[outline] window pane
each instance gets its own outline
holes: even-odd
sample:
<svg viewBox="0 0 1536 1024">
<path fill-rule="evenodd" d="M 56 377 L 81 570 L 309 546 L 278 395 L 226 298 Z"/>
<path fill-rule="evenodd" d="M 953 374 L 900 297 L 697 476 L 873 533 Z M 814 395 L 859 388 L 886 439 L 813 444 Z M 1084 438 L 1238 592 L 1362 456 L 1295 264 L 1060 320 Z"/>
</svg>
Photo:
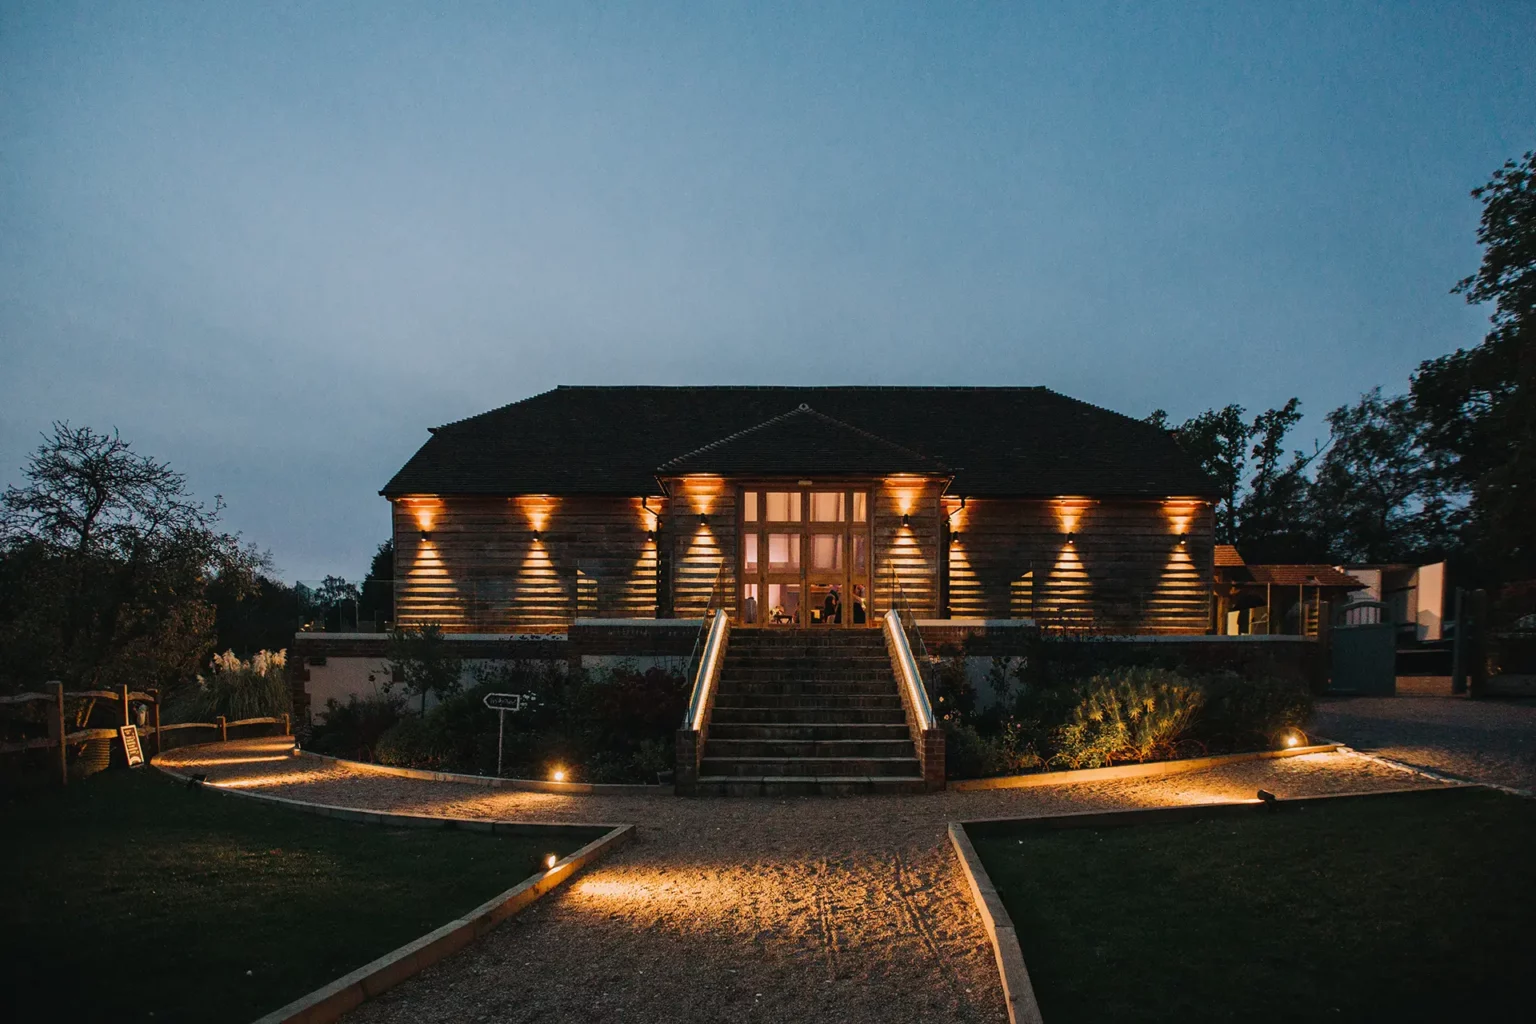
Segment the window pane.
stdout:
<svg viewBox="0 0 1536 1024">
<path fill-rule="evenodd" d="M 758 571 L 758 542 L 759 538 L 756 533 L 747 533 L 744 538 L 744 553 L 745 573 L 754 574 Z"/>
<path fill-rule="evenodd" d="M 815 522 L 840 522 L 844 520 L 844 494 L 840 492 L 811 492 L 811 520 Z"/>
<path fill-rule="evenodd" d="M 855 492 L 852 497 L 853 511 L 853 521 L 862 523 L 867 521 L 867 507 L 868 495 L 864 492 Z"/>
<path fill-rule="evenodd" d="M 868 539 L 866 535 L 856 534 L 852 537 L 853 551 L 853 571 L 857 574 L 868 573 Z"/>
<path fill-rule="evenodd" d="M 769 606 L 766 621 L 771 624 L 790 625 L 799 623 L 799 604 L 800 588 L 799 584 L 769 584 L 768 595 Z"/>
<path fill-rule="evenodd" d="M 768 554 L 770 570 L 777 570 L 781 571 L 797 569 L 800 564 L 800 534 L 770 533 L 768 537 Z"/>
<path fill-rule="evenodd" d="M 813 534 L 812 539 L 812 567 L 818 570 L 840 570 L 842 566 L 843 537 L 839 535 L 821 534 Z"/>
<path fill-rule="evenodd" d="M 756 522 L 758 517 L 758 492 L 752 491 L 748 491 L 743 494 L 744 512 L 744 520 L 747 522 Z"/>
<path fill-rule="evenodd" d="M 800 492 L 767 492 L 765 496 L 766 512 L 766 519 L 771 522 L 797 522 L 801 520 Z"/>
</svg>

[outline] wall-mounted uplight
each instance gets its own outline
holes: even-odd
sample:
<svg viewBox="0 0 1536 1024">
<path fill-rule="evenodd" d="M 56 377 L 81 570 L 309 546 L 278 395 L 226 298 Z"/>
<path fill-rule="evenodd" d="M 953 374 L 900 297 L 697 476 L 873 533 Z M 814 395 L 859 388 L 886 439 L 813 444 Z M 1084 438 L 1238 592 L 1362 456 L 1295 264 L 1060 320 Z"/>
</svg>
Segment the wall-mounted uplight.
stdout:
<svg viewBox="0 0 1536 1024">
<path fill-rule="evenodd" d="M 960 542 L 960 531 L 956 530 L 951 532 L 951 544 L 957 544 Z"/>
<path fill-rule="evenodd" d="M 706 514 L 700 514 L 699 519 L 699 526 L 707 526 L 709 522 L 708 515 Z"/>
<path fill-rule="evenodd" d="M 1075 542 L 1075 532 L 1070 531 L 1066 533 L 1065 538 L 1067 543 L 1071 544 Z"/>
<path fill-rule="evenodd" d="M 1181 546 L 1185 544 L 1187 540 L 1188 536 L 1188 532 L 1183 532 L 1178 535 L 1178 541 Z"/>
<path fill-rule="evenodd" d="M 538 542 L 541 537 L 540 531 L 534 529 L 531 533 L 531 538 L 534 542 Z"/>
<path fill-rule="evenodd" d="M 901 525 L 905 528 L 909 528 L 911 524 L 910 519 L 910 514 L 904 512 L 901 517 Z"/>
<path fill-rule="evenodd" d="M 430 541 L 432 536 L 430 531 L 424 529 L 418 532 L 420 539 L 424 542 Z"/>
</svg>

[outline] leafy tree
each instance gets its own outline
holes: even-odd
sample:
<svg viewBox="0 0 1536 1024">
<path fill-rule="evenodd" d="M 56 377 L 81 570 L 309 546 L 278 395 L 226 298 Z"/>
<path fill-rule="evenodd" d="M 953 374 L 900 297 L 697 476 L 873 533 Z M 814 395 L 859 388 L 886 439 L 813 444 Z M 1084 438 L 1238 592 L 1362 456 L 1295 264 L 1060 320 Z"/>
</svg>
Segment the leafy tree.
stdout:
<svg viewBox="0 0 1536 1024">
<path fill-rule="evenodd" d="M 1481 268 L 1452 289 L 1474 304 L 1493 302 L 1492 327 L 1480 345 L 1421 363 L 1411 381 L 1414 407 L 1422 422 L 1424 444 L 1446 489 L 1470 496 L 1468 527 L 1473 544 L 1504 579 L 1536 577 L 1536 436 L 1536 152 L 1527 152 L 1520 161 L 1508 160 L 1487 182 L 1470 193 L 1484 205 L 1477 237 L 1484 250 Z"/>
<path fill-rule="evenodd" d="M 1146 421 L 1166 429 L 1216 483 L 1219 495 L 1215 511 L 1217 541 L 1242 545 L 1246 556 L 1264 560 L 1303 555 L 1316 545 L 1297 528 L 1304 520 L 1307 485 L 1305 471 L 1312 458 L 1298 451 L 1286 462 L 1285 438 L 1300 419 L 1299 400 L 1293 397 L 1285 406 L 1258 414 L 1250 422 L 1243 407 L 1233 404 L 1204 412 L 1172 427 L 1164 410 L 1156 410 Z"/>
<path fill-rule="evenodd" d="M 459 690 L 463 664 L 439 625 L 428 623 L 414 629 L 399 629 L 391 632 L 387 647 L 387 657 L 397 680 L 403 683 L 408 694 L 421 697 L 421 713 L 426 713 L 426 697 L 429 692 L 442 701 Z"/>
<path fill-rule="evenodd" d="M 115 431 L 110 435 L 57 422 L 23 470 L 25 485 L 8 487 L 0 503 L 0 686 L 28 689 L 51 677 L 74 687 L 157 686 L 169 690 L 192 679 L 213 648 L 215 611 L 207 596 L 210 582 L 217 581 L 242 592 L 265 561 L 218 527 L 223 501 L 207 507 L 188 494 L 185 478 L 165 464 L 137 454 Z"/>
<path fill-rule="evenodd" d="M 1363 395 L 1355 405 L 1341 406 L 1327 415 L 1332 440 L 1318 465 L 1310 501 L 1315 534 L 1326 538 L 1333 558 L 1343 561 L 1382 562 L 1443 556 L 1453 540 L 1448 527 L 1450 505 L 1439 489 L 1422 444 L 1422 427 L 1410 400 L 1403 395 L 1384 399 L 1379 387 Z"/>
<path fill-rule="evenodd" d="M 392 538 L 380 544 L 373 558 L 369 569 L 362 583 L 359 616 L 391 621 L 394 617 L 393 583 L 394 579 L 394 547 Z"/>
</svg>

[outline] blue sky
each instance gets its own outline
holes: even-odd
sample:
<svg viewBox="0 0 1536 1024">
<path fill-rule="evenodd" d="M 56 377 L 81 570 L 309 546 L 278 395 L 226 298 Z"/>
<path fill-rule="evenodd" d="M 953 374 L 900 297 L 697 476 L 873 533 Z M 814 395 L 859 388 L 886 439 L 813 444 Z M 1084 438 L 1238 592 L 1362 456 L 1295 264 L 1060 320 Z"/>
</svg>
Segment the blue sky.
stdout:
<svg viewBox="0 0 1536 1024">
<path fill-rule="evenodd" d="M 1448 291 L 1477 265 L 1477 204 L 1466 195 L 1505 159 L 1536 147 L 1536 3 L 893 4 L 92 4 L 0 2 L 0 482 L 17 483 L 22 462 L 52 419 L 121 430 L 141 450 L 172 461 L 201 496 L 225 495 L 229 524 L 272 554 L 285 579 L 360 575 L 389 522 L 378 488 L 437 425 L 565 383 L 1040 384 L 1138 417 L 1160 406 L 1180 417 L 1232 401 L 1259 410 L 1300 396 L 1310 441 L 1324 412 L 1375 385 L 1400 391 L 1418 361 L 1480 340 L 1487 316 Z"/>
</svg>

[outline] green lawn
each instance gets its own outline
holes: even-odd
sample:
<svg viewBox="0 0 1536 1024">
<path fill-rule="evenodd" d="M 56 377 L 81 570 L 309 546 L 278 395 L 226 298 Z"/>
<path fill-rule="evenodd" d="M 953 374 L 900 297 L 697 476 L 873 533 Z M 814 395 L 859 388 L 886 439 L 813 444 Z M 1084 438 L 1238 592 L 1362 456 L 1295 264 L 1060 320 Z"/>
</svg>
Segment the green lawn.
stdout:
<svg viewBox="0 0 1536 1024">
<path fill-rule="evenodd" d="M 535 839 L 452 830 L 398 829 L 341 822 L 178 784 L 150 768 L 104 773 L 60 790 L 38 786 L 4 792 L 0 865 L 6 885 L 0 913 L 0 1018 L 14 1020 L 249 1021 L 467 912 L 533 873 L 538 858 L 551 852 L 563 856 L 601 834 Z"/>
<path fill-rule="evenodd" d="M 1533 1019 L 1532 929 L 1536 927 L 1536 802 L 1489 791 L 1460 790 L 1356 800 L 1187 823 L 972 838 L 1016 925 L 1026 963 L 1046 1021 L 1365 1021 Z"/>
</svg>

